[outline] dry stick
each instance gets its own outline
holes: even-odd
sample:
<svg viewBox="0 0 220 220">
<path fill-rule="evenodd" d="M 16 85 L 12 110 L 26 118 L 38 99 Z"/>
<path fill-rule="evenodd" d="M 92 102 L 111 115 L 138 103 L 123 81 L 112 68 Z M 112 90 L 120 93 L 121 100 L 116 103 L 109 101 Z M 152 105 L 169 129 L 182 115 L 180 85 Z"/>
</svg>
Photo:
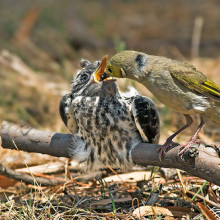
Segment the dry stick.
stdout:
<svg viewBox="0 0 220 220">
<path fill-rule="evenodd" d="M 74 149 L 77 148 L 77 150 L 80 146 L 85 145 L 84 141 L 79 137 L 68 134 L 57 133 L 45 131 L 41 131 L 33 128 L 27 127 L 21 127 L 20 125 L 14 124 L 4 121 L 1 128 L 2 147 L 10 149 L 16 149 L 14 142 L 19 150 L 30 152 L 34 152 L 51 155 L 53 156 L 60 157 L 74 158 Z"/>
<path fill-rule="evenodd" d="M 53 186 L 66 183 L 64 182 L 66 181 L 60 181 L 56 179 L 49 179 L 41 177 L 39 177 L 35 176 L 33 180 L 33 177 L 31 175 L 23 173 L 18 172 L 6 167 L 4 167 L 1 163 L 0 165 L 0 175 L 3 175 L 8 177 L 19 181 L 23 181 L 24 183 L 31 184 L 35 184 L 37 181 L 39 185 L 46 186 Z"/>
<path fill-rule="evenodd" d="M 195 193 L 191 191 L 187 190 L 186 192 L 194 196 L 195 196 L 195 195 L 199 198 L 206 201 L 208 203 L 219 208 L 220 208 L 220 204 L 218 204 L 201 195 L 197 194 L 197 196 L 196 193 Z"/>
<path fill-rule="evenodd" d="M 18 125 L 3 121 L 1 130 L 2 144 L 2 148 L 15 149 L 15 147 L 12 141 L 13 139 L 18 149 L 28 152 L 35 152 L 52 155 L 53 156 L 77 159 L 80 153 L 80 149 L 84 149 L 85 143 L 82 139 L 74 135 L 40 131 L 32 128 L 22 127 Z M 161 161 L 159 159 L 159 154 L 156 152 L 160 145 L 145 143 L 140 143 L 135 147 L 131 153 L 134 164 L 145 166 L 151 165 L 165 167 L 181 169 L 193 175 L 204 179 L 217 185 L 220 185 L 220 159 L 212 148 L 201 146 L 198 148 L 199 154 L 196 158 L 188 159 L 184 161 L 177 155 L 181 146 L 173 147 L 170 148 Z"/>
<path fill-rule="evenodd" d="M 40 8 L 34 5 L 28 10 L 18 29 L 15 34 L 14 39 L 14 41 L 18 43 L 22 43 L 29 38 L 31 31 L 36 23 L 38 18 L 39 18 L 40 14 Z"/>
<path fill-rule="evenodd" d="M 64 164 L 63 162 L 50 162 L 50 163 L 39 165 L 33 166 L 26 168 L 28 167 L 20 168 L 19 168 L 14 171 L 26 173 L 30 173 L 30 172 L 34 174 L 38 173 L 45 174 L 51 174 L 60 173 L 64 172 L 65 169 Z"/>
<path fill-rule="evenodd" d="M 126 187 L 129 189 L 129 185 L 121 178 L 121 176 L 110 166 L 107 167 L 120 179 L 125 186 Z"/>
<path fill-rule="evenodd" d="M 199 16 L 195 18 L 193 33 L 192 38 L 191 55 L 192 58 L 200 56 L 199 55 L 199 47 L 200 43 L 201 35 L 203 24 L 204 21 L 202 17 Z"/>
</svg>

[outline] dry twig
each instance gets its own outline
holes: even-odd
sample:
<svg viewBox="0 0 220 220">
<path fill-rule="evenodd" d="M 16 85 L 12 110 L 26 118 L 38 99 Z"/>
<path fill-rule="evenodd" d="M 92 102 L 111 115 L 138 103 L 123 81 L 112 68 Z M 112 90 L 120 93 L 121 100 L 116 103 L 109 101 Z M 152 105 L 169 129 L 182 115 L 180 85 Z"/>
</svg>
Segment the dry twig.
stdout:
<svg viewBox="0 0 220 220">
<path fill-rule="evenodd" d="M 43 186 L 53 186 L 65 183 L 65 181 L 62 181 L 55 178 L 46 178 L 35 176 L 34 177 L 30 175 L 25 173 L 21 173 L 13 170 L 9 168 L 5 167 L 1 164 L 0 165 L 0 175 L 3 175 L 8 177 L 9 178 L 16 179 L 14 180 L 22 181 L 27 184 L 35 184 L 37 183 Z"/>
</svg>

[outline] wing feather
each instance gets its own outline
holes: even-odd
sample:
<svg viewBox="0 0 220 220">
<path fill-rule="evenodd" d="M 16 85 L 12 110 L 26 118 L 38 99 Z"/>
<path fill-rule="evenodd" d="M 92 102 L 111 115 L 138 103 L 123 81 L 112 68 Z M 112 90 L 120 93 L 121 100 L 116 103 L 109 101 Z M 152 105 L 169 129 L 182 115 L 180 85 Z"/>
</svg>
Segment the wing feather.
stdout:
<svg viewBox="0 0 220 220">
<path fill-rule="evenodd" d="M 180 63 L 182 64 L 181 66 L 179 61 L 178 65 L 173 66 L 170 68 L 170 72 L 173 77 L 186 87 L 197 92 L 213 99 L 217 101 L 218 102 L 220 102 L 220 87 L 212 81 L 205 76 L 205 75 L 198 71 L 193 66 L 188 64 L 187 67 L 185 63 Z"/>
<path fill-rule="evenodd" d="M 64 95 L 61 100 L 60 103 L 59 109 L 61 118 L 62 119 L 64 123 L 70 131 L 72 134 L 77 133 L 78 129 L 78 128 L 75 117 L 73 112 L 73 108 L 71 104 L 72 104 L 72 98 L 71 93 Z"/>
<path fill-rule="evenodd" d="M 156 143 L 155 144 L 159 142 L 160 132 L 160 124 L 159 113 L 152 100 L 146 97 L 142 96 L 138 96 L 134 98 L 132 105 L 132 110 L 135 121 L 136 126 L 143 140 L 147 142 L 154 143 Z"/>
</svg>

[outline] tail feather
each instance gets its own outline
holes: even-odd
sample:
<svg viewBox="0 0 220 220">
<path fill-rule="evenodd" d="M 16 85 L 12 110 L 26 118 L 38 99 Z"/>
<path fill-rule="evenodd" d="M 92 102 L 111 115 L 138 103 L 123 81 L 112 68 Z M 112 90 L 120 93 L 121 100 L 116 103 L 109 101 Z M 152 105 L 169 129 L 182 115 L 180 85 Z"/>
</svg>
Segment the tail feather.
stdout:
<svg viewBox="0 0 220 220">
<path fill-rule="evenodd" d="M 220 102 L 220 89 L 215 83 L 210 80 L 208 80 L 204 82 L 202 86 L 203 90 L 203 93 L 210 97 L 214 99 L 218 102 Z"/>
</svg>

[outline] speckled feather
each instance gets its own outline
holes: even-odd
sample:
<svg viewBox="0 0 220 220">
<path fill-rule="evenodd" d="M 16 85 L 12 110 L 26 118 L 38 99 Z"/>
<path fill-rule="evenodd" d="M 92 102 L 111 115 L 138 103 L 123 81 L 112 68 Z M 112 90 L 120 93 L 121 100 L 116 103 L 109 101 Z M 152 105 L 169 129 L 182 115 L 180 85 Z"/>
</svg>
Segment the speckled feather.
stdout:
<svg viewBox="0 0 220 220">
<path fill-rule="evenodd" d="M 93 83 L 92 80 L 92 74 L 98 66 L 99 62 L 91 63 L 87 61 L 85 65 L 80 65 L 84 68 L 75 76 L 73 83 L 72 95 L 68 94 L 66 96 L 71 97 L 71 103 L 64 101 L 68 98 L 63 97 L 61 101 L 61 116 L 65 122 L 65 117 L 70 117 L 69 121 L 76 121 L 78 128 L 78 133 L 87 143 L 86 148 L 91 151 L 88 161 L 87 160 L 88 169 L 95 169 L 102 168 L 109 166 L 116 168 L 126 169 L 133 165 L 131 157 L 131 150 L 139 143 L 143 141 L 154 143 L 158 143 L 160 134 L 160 124 L 158 112 L 153 102 L 146 97 L 138 95 L 130 96 L 120 93 L 115 82 L 111 80 L 105 82 Z M 66 124 L 71 132 L 75 130 L 75 128 L 69 127 L 67 122 Z M 63 114 L 63 112 L 71 112 L 71 116 Z M 88 79 L 83 81 L 82 79 L 87 77 L 84 74 L 88 74 Z M 72 108 L 72 112 L 68 110 Z M 85 59 L 82 63 L 85 64 Z"/>
</svg>

